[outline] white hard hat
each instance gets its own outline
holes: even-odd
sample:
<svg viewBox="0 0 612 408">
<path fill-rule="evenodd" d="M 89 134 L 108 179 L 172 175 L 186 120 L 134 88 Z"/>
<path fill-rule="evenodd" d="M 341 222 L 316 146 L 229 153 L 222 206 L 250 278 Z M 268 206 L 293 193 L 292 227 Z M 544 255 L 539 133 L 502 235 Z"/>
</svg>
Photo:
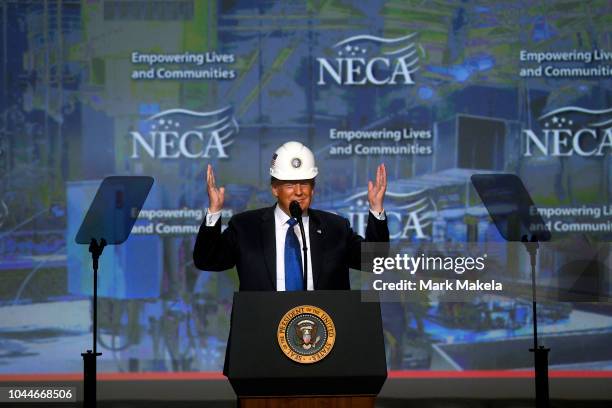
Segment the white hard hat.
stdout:
<svg viewBox="0 0 612 408">
<path fill-rule="evenodd" d="M 312 179 L 316 177 L 318 173 L 318 169 L 315 165 L 315 160 L 312 151 L 301 143 L 295 141 L 291 141 L 285 143 L 276 150 L 272 158 L 270 170 L 270 175 L 275 178 L 281 180 L 303 180 Z"/>
</svg>

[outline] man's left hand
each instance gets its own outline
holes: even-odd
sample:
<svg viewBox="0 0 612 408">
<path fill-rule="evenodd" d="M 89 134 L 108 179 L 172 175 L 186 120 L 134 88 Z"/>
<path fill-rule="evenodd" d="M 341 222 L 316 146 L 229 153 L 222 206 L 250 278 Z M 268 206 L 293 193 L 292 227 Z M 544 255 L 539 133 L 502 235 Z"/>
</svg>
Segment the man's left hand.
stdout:
<svg viewBox="0 0 612 408">
<path fill-rule="evenodd" d="M 375 183 L 368 181 L 368 199 L 371 210 L 375 212 L 379 213 L 383 211 L 383 203 L 387 185 L 386 169 L 384 164 L 380 164 L 377 168 L 376 175 L 376 179 Z"/>
</svg>

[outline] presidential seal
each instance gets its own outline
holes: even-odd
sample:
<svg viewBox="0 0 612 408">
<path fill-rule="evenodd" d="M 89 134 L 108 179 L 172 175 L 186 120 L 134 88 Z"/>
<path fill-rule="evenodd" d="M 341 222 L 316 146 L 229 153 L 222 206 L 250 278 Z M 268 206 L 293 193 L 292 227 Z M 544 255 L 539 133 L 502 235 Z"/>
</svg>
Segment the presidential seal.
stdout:
<svg viewBox="0 0 612 408">
<path fill-rule="evenodd" d="M 332 349 L 334 344 L 336 335 L 334 323 L 329 315 L 319 307 L 307 305 L 302 305 L 289 310 L 282 318 L 279 324 L 277 334 L 278 344 L 285 355 L 292 360 L 304 364 L 309 364 L 317 362 L 326 357 Z"/>
</svg>

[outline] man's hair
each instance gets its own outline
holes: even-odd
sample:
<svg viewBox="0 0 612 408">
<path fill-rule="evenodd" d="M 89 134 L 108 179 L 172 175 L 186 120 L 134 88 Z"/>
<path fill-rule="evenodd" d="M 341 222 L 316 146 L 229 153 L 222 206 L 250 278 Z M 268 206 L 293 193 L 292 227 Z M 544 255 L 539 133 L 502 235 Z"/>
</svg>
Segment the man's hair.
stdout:
<svg viewBox="0 0 612 408">
<path fill-rule="evenodd" d="M 272 176 L 270 178 L 270 185 L 281 184 L 285 182 L 284 180 L 280 180 Z M 313 188 L 315 184 L 315 178 L 308 180 L 310 183 Z"/>
</svg>

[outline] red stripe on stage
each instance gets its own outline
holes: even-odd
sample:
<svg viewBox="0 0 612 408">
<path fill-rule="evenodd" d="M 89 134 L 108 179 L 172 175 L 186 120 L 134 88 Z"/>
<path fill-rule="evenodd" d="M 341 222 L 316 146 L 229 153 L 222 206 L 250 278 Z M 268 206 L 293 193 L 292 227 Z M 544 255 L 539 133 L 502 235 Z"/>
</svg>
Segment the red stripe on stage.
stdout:
<svg viewBox="0 0 612 408">
<path fill-rule="evenodd" d="M 455 371 L 421 371 L 415 370 L 413 371 L 389 371 L 388 378 L 395 379 L 409 378 L 412 379 L 442 378 L 450 379 L 457 378 L 528 378 L 534 378 L 534 370 L 477 370 Z M 549 378 L 612 378 L 612 371 L 608 370 L 551 370 L 549 373 Z"/>
<path fill-rule="evenodd" d="M 388 378 L 393 379 L 429 379 L 442 378 L 446 379 L 479 378 L 502 379 L 507 378 L 533 378 L 534 374 L 532 370 L 478 370 L 456 371 L 430 371 L 407 370 L 403 371 L 389 371 Z M 154 372 L 143 372 L 139 373 L 98 373 L 98 381 L 138 381 L 211 380 L 223 380 L 227 378 L 220 372 L 182 372 L 176 373 Z M 83 377 L 80 373 L 52 373 L 48 374 L 0 374 L 0 382 L 31 382 L 52 381 L 56 382 L 65 381 L 82 381 Z M 549 372 L 549 378 L 612 378 L 612 370 L 583 370 L 553 370 Z"/>
</svg>

